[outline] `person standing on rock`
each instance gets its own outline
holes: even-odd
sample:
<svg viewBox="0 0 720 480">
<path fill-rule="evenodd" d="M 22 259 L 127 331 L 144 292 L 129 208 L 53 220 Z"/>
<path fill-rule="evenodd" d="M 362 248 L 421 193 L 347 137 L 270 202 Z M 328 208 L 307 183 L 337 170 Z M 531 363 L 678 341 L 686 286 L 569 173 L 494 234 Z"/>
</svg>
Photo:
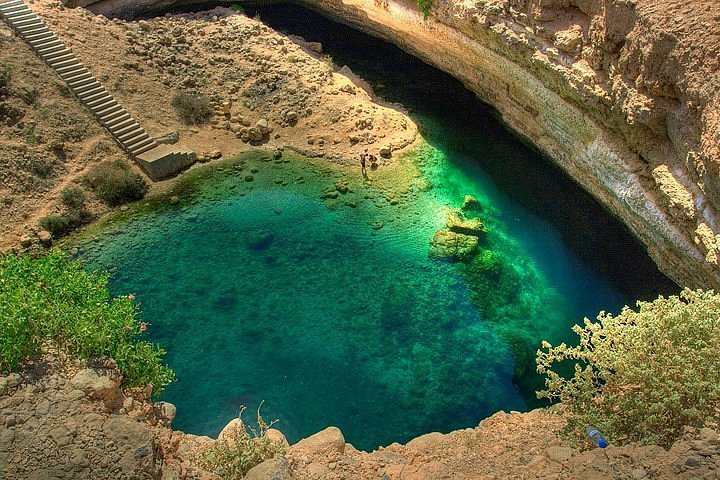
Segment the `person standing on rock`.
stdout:
<svg viewBox="0 0 720 480">
<path fill-rule="evenodd" d="M 361 172 L 364 177 L 367 177 L 366 170 L 366 159 L 368 154 L 366 148 L 364 152 L 360 154 L 361 168 Z"/>
</svg>

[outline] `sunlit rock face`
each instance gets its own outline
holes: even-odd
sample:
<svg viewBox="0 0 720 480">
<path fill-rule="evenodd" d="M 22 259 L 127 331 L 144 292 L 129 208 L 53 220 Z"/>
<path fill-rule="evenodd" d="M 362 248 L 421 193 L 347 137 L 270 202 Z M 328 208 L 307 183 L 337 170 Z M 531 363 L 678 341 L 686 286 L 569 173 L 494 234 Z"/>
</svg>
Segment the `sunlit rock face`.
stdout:
<svg viewBox="0 0 720 480">
<path fill-rule="evenodd" d="M 557 0 L 534 2 L 519 0 L 483 0 L 472 2 L 439 0 L 426 20 L 412 1 L 310 0 L 304 3 L 335 19 L 388 40 L 457 77 L 482 99 L 497 108 L 508 124 L 567 171 L 631 228 L 646 246 L 659 267 L 683 286 L 719 287 L 720 221 L 715 217 L 720 196 L 719 167 L 720 157 L 720 94 L 719 57 L 720 6 L 711 1 L 604 1 L 600 2 Z M 104 0 L 89 7 L 95 11 L 112 15 L 130 16 L 169 8 L 170 3 L 132 0 Z"/>
</svg>

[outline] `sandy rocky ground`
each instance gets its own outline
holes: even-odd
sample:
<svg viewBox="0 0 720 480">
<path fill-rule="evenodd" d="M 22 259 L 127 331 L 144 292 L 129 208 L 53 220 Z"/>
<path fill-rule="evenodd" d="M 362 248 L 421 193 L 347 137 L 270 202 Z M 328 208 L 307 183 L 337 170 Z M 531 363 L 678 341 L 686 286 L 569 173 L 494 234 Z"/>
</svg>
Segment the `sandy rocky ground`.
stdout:
<svg viewBox="0 0 720 480">
<path fill-rule="evenodd" d="M 562 414 L 537 410 L 525 414 L 499 412 L 474 427 L 446 434 L 432 433 L 417 438 L 404 445 L 394 444 L 370 453 L 358 451 L 345 441 L 339 428 L 330 427 L 287 448 L 285 453 L 256 467 L 247 474 L 246 479 L 331 479 L 424 480 L 447 479 L 720 479 L 720 447 L 717 428 L 687 429 L 686 435 L 668 451 L 656 446 L 629 446 L 601 449 L 573 448 L 566 446 L 557 434 L 564 424 Z M 211 443 L 212 439 L 185 434 L 168 428 L 175 415 L 175 407 L 163 402 L 147 402 L 144 391 L 124 392 L 119 388 L 120 376 L 111 360 L 98 361 L 91 365 L 68 362 L 49 354 L 23 373 L 0 377 L 0 478 L 9 480 L 100 479 L 217 479 L 194 464 L 197 453 Z M 232 422 L 220 436 L 229 429 L 237 428 L 237 422 Z M 285 440 L 281 433 L 274 431 L 275 439 Z"/>
<path fill-rule="evenodd" d="M 279 35 L 254 20 L 222 10 L 200 14 L 128 23 L 96 17 L 82 9 L 66 10 L 57 2 L 42 1 L 31 5 L 151 133 L 158 136 L 176 132 L 182 146 L 196 150 L 205 161 L 255 148 L 291 149 L 357 169 L 357 155 L 366 148 L 377 154 L 392 152 L 381 164 L 386 165 L 417 138 L 417 128 L 399 109 L 374 103 L 359 79 L 339 74 L 321 52 L 321 45 Z M 195 453 L 214 440 L 170 430 L 175 411 L 172 405 L 147 401 L 147 392 L 123 392 L 119 387 L 120 377 L 111 360 L 74 365 L 51 353 L 21 373 L 0 377 L 0 479 L 146 479 L 216 478 L 194 465 Z M 499 412 L 476 427 L 445 434 L 430 433 L 404 445 L 394 444 L 371 453 L 356 451 L 333 426 L 288 448 L 285 454 L 256 467 L 247 478 L 304 479 L 486 479 L 565 478 L 569 479 L 720 478 L 720 453 L 717 428 L 691 429 L 669 452 L 657 447 L 629 446 L 602 450 L 568 446 L 557 434 L 564 424 L 561 414 L 535 411 L 524 414 Z M 35 243 L 38 217 L 60 211 L 58 196 L 63 187 L 74 184 L 96 161 L 123 156 L 122 152 L 68 92 L 66 87 L 10 30 L 0 25 L 0 62 L 13 67 L 9 91 L 0 92 L 0 246 L 4 249 Z M 183 127 L 169 101 L 176 89 L 210 95 L 218 111 L 210 126 Z M 258 139 L 242 138 L 259 120 L 273 131 Z M 95 214 L 107 210 L 97 202 L 91 205 Z M 159 191 L 169 182 L 162 182 L 151 187 Z"/>
<path fill-rule="evenodd" d="M 282 151 L 288 149 L 359 169 L 358 155 L 365 149 L 381 157 L 381 165 L 391 162 L 395 152 L 411 144 L 417 138 L 417 126 L 397 106 L 376 104 L 368 86 L 346 68 L 341 69 L 322 53 L 322 45 L 280 35 L 258 21 L 222 8 L 208 12 L 134 22 L 111 21 L 82 9 L 66 9 L 58 1 L 32 3 L 32 7 L 104 85 L 151 134 L 196 151 L 203 162 L 229 156 L 254 148 Z M 66 185 L 75 184 L 96 161 L 124 156 L 120 149 L 84 108 L 77 103 L 59 78 L 30 51 L 4 24 L 0 28 L 0 63 L 12 67 L 10 89 L 2 95 L 0 135 L 0 218 L 0 248 L 26 247 L 36 241 L 37 221 L 43 215 L 59 212 L 59 193 Z M 184 126 L 170 102 L 176 91 L 209 96 L 216 110 L 216 116 L 205 126 Z M 102 213 L 104 208 L 96 203 L 94 213 Z M 164 187 L 162 182 L 153 186 L 156 190 Z"/>
</svg>

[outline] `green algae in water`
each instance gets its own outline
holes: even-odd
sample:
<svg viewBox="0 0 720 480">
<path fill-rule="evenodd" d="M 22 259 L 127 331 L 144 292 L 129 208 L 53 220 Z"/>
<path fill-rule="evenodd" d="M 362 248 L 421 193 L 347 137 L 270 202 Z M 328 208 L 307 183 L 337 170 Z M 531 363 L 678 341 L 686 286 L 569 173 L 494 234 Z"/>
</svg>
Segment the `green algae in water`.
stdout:
<svg viewBox="0 0 720 480">
<path fill-rule="evenodd" d="M 428 147 L 418 153 L 419 175 L 411 164 L 398 167 L 396 176 L 379 171 L 373 184 L 362 184 L 357 176 L 297 159 L 282 164 L 251 157 L 192 173 L 202 182 L 180 182 L 181 202 L 160 201 L 112 223 L 104 235 L 77 243 L 88 266 L 115 269 L 110 288 L 117 294 L 135 293 L 142 306 L 144 319 L 152 323 L 151 337 L 169 351 L 167 359 L 179 378 L 162 397 L 178 406 L 175 427 L 192 433 L 214 435 L 237 414 L 239 405 L 255 408 L 264 399 L 264 416 L 281 420 L 278 426 L 292 443 L 329 425 L 338 425 L 351 443 L 365 450 L 425 433 L 471 426 L 498 410 L 524 409 L 526 403 L 512 382 L 517 371 L 514 357 L 543 338 L 555 338 L 578 318 L 572 296 L 547 280 L 525 247 L 509 235 L 501 217 L 502 197 L 478 171 L 457 169 L 441 151 Z M 429 238 L 444 224 L 443 208 L 460 204 L 465 194 L 473 194 L 483 206 L 481 217 L 490 230 L 476 261 L 466 264 L 433 260 L 428 257 Z M 579 265 L 567 265 L 568 272 L 595 284 L 593 300 L 605 305 L 619 305 L 618 295 L 590 272 L 577 272 Z M 526 226 L 552 250 L 562 248 L 550 229 L 528 216 Z M 351 192 L 327 199 L 321 198 L 339 181 L 348 180 Z M 253 181 L 244 179 L 252 171 Z"/>
</svg>

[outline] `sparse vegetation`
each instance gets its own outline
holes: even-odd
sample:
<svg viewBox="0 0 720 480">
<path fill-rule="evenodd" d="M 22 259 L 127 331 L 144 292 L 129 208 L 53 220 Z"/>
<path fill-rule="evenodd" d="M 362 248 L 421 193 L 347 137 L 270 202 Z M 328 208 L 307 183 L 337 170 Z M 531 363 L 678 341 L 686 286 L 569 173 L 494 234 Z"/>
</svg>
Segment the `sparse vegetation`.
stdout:
<svg viewBox="0 0 720 480">
<path fill-rule="evenodd" d="M 79 263 L 71 261 L 58 249 L 37 258 L 26 255 L 7 254 L 0 256 L 0 372 L 15 371 L 24 363 L 39 355 L 43 346 L 49 343 L 66 353 L 70 359 L 87 359 L 105 356 L 113 357 L 123 374 L 123 383 L 129 387 L 153 384 L 155 394 L 174 379 L 174 372 L 161 362 L 165 351 L 142 338 L 149 324 L 138 321 L 138 306 L 131 297 L 111 297 L 107 289 L 108 275 L 86 272 Z"/>
<path fill-rule="evenodd" d="M 207 123 L 213 115 L 213 111 L 208 97 L 203 95 L 193 95 L 181 92 L 177 92 L 171 101 L 171 104 L 177 111 L 181 119 L 185 124 L 192 125 L 201 125 Z"/>
<path fill-rule="evenodd" d="M 595 323 L 585 318 L 584 327 L 576 325 L 573 329 L 580 339 L 579 346 L 571 347 L 564 344 L 554 347 L 545 341 L 537 356 L 538 372 L 547 375 L 546 390 L 538 393 L 538 397 L 561 401 L 573 415 L 569 425 L 570 430 L 580 434 L 585 425 L 596 425 L 615 443 L 638 441 L 669 446 L 680 437 L 684 426 L 702 426 L 707 423 L 720 421 L 720 294 L 685 289 L 680 296 L 660 297 L 652 302 L 638 302 L 638 312 L 626 307 L 617 317 L 601 312 Z M 552 370 L 553 364 L 576 361 L 572 378 L 567 379 Z"/>
<path fill-rule="evenodd" d="M 64 206 L 70 210 L 84 210 L 86 200 L 84 192 L 81 188 L 73 186 L 64 188 L 61 192 L 61 200 Z"/>
<path fill-rule="evenodd" d="M 237 3 L 234 3 L 229 6 L 230 10 L 243 14 L 245 14 L 246 13 L 244 7 L 241 5 Z"/>
<path fill-rule="evenodd" d="M 433 6 L 433 0 L 416 0 L 418 8 L 423 12 L 424 18 L 426 21 L 429 17 L 431 9 Z"/>
<path fill-rule="evenodd" d="M 26 168 L 29 172 L 36 176 L 40 178 L 48 178 L 52 175 L 54 171 L 54 167 L 52 159 L 45 157 L 33 157 L 28 160 Z"/>
<path fill-rule="evenodd" d="M 263 420 L 258 407 L 257 416 L 257 429 L 251 428 L 245 426 L 232 430 L 226 438 L 220 439 L 199 455 L 198 462 L 201 467 L 216 474 L 225 480 L 240 480 L 253 467 L 283 452 L 283 446 L 272 441 L 265 434 L 274 422 L 267 424 Z M 241 422 L 245 407 L 241 406 L 239 416 Z"/>
<path fill-rule="evenodd" d="M 71 221 L 68 217 L 59 215 L 49 215 L 39 219 L 39 226 L 51 234 L 53 238 L 59 238 L 69 233 L 72 229 Z"/>
<path fill-rule="evenodd" d="M 92 168 L 84 178 L 86 185 L 103 201 L 112 206 L 120 205 L 132 201 L 138 200 L 143 198 L 148 188 L 142 176 L 131 171 L 129 164 L 125 160 L 118 159 L 113 161 L 105 161 Z"/>
<path fill-rule="evenodd" d="M 11 76 L 11 66 L 5 63 L 0 63 L 0 95 L 7 95 L 8 93 Z"/>
</svg>

